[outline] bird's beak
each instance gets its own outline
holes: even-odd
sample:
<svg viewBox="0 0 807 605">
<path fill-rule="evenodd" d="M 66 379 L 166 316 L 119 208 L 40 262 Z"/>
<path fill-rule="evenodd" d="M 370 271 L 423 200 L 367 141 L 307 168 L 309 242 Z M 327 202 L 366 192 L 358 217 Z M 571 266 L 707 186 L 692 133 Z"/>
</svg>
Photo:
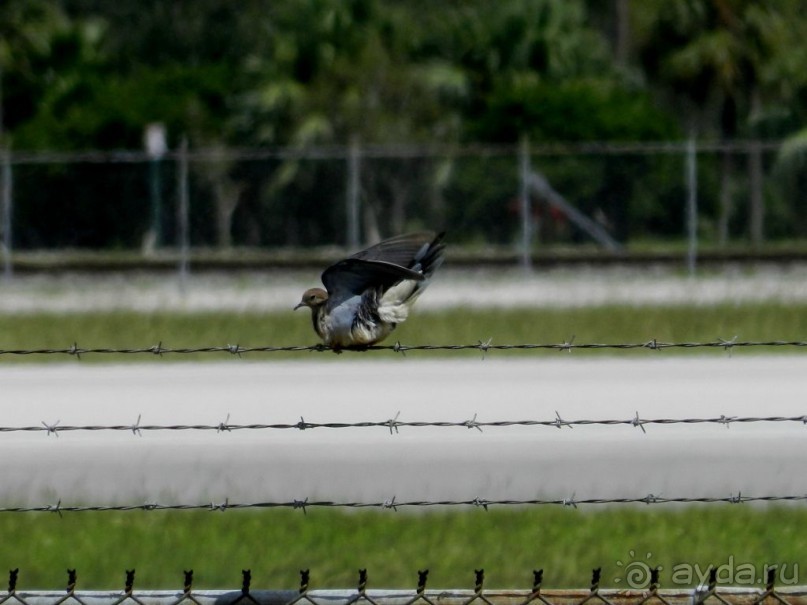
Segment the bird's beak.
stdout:
<svg viewBox="0 0 807 605">
<path fill-rule="evenodd" d="M 293 310 L 295 310 L 295 311 L 300 308 L 306 306 L 304 302 L 300 302 L 295 306 Z"/>
</svg>

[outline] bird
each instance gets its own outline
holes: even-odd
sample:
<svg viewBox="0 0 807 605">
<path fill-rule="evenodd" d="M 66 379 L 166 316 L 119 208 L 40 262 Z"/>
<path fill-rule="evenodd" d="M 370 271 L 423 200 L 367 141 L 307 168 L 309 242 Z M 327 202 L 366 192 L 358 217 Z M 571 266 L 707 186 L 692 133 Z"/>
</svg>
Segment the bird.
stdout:
<svg viewBox="0 0 807 605">
<path fill-rule="evenodd" d="M 305 307 L 310 308 L 313 328 L 324 344 L 338 352 L 344 349 L 365 349 L 383 340 L 401 323 L 407 319 L 411 306 L 428 285 L 431 277 L 444 261 L 444 232 L 423 231 L 396 236 L 362 250 L 326 268 L 320 277 L 325 289 L 317 287 L 306 290 L 294 310 Z"/>
</svg>

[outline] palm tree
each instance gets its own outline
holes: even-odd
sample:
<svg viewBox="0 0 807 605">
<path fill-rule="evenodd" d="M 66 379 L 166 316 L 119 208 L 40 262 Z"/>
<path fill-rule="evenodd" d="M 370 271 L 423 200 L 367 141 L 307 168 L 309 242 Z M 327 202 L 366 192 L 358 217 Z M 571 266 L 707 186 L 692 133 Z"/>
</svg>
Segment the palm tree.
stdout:
<svg viewBox="0 0 807 605">
<path fill-rule="evenodd" d="M 783 16 L 794 3 L 787 1 L 761 3 L 750 0 L 651 0 L 633 5 L 635 19 L 644 38 L 640 43 L 640 60 L 651 81 L 680 109 L 681 105 L 687 108 L 688 129 L 695 132 L 716 134 L 725 146 L 721 153 L 719 207 L 717 227 L 718 241 L 722 245 L 728 241 L 730 220 L 733 210 L 732 174 L 734 170 L 734 158 L 731 144 L 753 116 L 761 111 L 767 89 L 774 83 L 766 80 L 771 64 L 782 50 L 781 30 L 786 20 Z M 758 158 L 751 157 L 750 162 L 752 179 L 751 188 L 752 206 L 762 204 L 761 171 L 753 169 L 758 166 Z M 752 239 L 761 239 L 762 233 L 760 208 L 752 208 Z"/>
</svg>

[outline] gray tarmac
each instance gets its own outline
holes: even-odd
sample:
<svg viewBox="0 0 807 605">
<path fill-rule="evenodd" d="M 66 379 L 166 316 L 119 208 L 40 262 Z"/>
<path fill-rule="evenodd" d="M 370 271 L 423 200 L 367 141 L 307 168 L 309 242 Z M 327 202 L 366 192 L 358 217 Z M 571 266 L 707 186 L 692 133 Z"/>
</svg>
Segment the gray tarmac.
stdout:
<svg viewBox="0 0 807 605">
<path fill-rule="evenodd" d="M 807 415 L 807 358 L 800 356 L 751 356 L 721 352 L 676 357 L 650 352 L 646 358 L 592 358 L 559 353 L 557 358 L 497 358 L 495 353 L 452 360 L 422 360 L 413 355 L 391 359 L 364 359 L 347 353 L 335 359 L 261 362 L 237 359 L 199 364 L 153 362 L 125 365 L 60 364 L 0 367 L 2 427 L 56 427 L 57 432 L 0 431 L 0 500 L 4 505 L 181 503 L 316 500 L 357 501 L 471 499 L 670 497 L 715 497 L 807 494 L 807 426 L 803 423 L 694 424 L 593 426 L 446 427 L 365 428 L 208 431 L 58 431 L 59 427 L 82 425 L 156 425 L 232 424 L 322 422 L 442 421 L 446 422 L 575 419 L 687 418 Z"/>
</svg>

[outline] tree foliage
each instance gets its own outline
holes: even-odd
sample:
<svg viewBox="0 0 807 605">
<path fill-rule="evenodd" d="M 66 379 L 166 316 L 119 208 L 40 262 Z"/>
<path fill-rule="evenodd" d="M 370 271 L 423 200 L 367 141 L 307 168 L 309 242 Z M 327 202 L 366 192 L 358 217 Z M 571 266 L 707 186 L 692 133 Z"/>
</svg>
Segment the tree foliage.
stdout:
<svg viewBox="0 0 807 605">
<path fill-rule="evenodd" d="M 164 121 L 172 132 L 229 144 L 303 144 L 346 141 L 357 135 L 365 142 L 512 140 L 528 130 L 555 140 L 669 137 L 669 128 L 653 126 L 663 114 L 687 128 L 693 114 L 681 115 L 681 103 L 690 103 L 703 133 L 750 132 L 764 122 L 780 136 L 797 129 L 804 115 L 807 52 L 800 43 L 806 27 L 799 0 L 649 0 L 629 5 L 634 59 L 627 74 L 615 62 L 605 21 L 611 14 L 610 3 L 540 0 L 426 2 L 422 0 L 247 0 L 236 9 L 223 0 L 199 0 L 193 3 L 122 0 L 110 3 L 97 0 L 8 0 L 0 6 L 0 64 L 3 70 L 4 125 L 17 147 L 85 148 L 136 145 L 145 122 Z"/>
</svg>

